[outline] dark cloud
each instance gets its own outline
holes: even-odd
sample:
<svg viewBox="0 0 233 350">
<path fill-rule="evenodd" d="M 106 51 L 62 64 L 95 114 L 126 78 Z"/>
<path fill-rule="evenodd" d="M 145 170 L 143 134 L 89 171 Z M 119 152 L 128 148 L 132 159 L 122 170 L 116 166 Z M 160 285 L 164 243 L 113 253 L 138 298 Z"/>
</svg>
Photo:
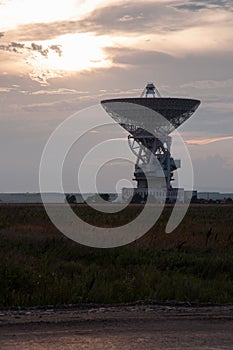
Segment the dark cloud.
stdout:
<svg viewBox="0 0 233 350">
<path fill-rule="evenodd" d="M 12 42 L 9 44 L 0 45 L 0 50 L 5 51 L 13 52 L 18 53 L 22 53 L 22 49 L 26 48 L 25 47 L 25 44 L 14 42 Z"/>
<path fill-rule="evenodd" d="M 77 21 L 54 21 L 56 22 L 44 23 L 33 23 L 29 24 L 19 25 L 16 30 L 11 30 L 7 32 L 10 37 L 16 37 L 20 41 L 24 41 L 49 40 L 62 35 L 66 34 L 79 32 L 81 29 L 81 24 Z"/>
<path fill-rule="evenodd" d="M 22 52 L 18 49 L 22 49 L 24 48 L 24 44 L 13 42 L 9 44 L 0 45 L 0 50 L 5 51 L 13 52 L 18 53 Z"/>
<path fill-rule="evenodd" d="M 25 45 L 21 43 L 13 42 L 11 42 L 10 46 L 16 48 L 21 48 L 21 49 L 25 47 Z"/>
<path fill-rule="evenodd" d="M 193 12 L 199 11 L 205 9 L 218 8 L 228 10 L 232 10 L 233 6 L 232 1 L 230 0 L 188 0 L 190 1 L 186 1 L 182 4 L 175 5 L 171 5 L 178 10 L 185 10 Z"/>
<path fill-rule="evenodd" d="M 29 50 L 32 49 L 31 50 L 39 52 L 41 55 L 46 57 L 48 56 L 48 52 L 49 52 L 48 48 L 45 49 L 44 50 L 42 45 L 34 44 L 36 43 L 31 43 L 31 48 L 28 48 Z"/>
<path fill-rule="evenodd" d="M 118 6 L 109 6 L 95 10 L 86 18 L 86 22 L 89 28 L 94 28 L 95 31 L 101 32 L 105 32 L 106 30 L 115 31 L 141 32 L 145 31 L 152 30 L 155 23 L 163 16 L 165 8 L 160 6 L 161 5 L 157 3 L 145 2 L 141 4 L 137 2 L 133 2 Z M 85 23 L 84 19 L 83 24 Z"/>
<path fill-rule="evenodd" d="M 204 9 L 208 8 L 207 7 L 206 5 L 188 4 L 184 4 L 180 5 L 174 6 L 177 10 L 182 10 L 195 11 L 193 12 L 198 11 Z"/>
<path fill-rule="evenodd" d="M 26 44 L 15 42 L 11 42 L 10 44 L 0 45 L 0 50 L 5 51 L 17 53 L 22 53 L 26 52 L 35 51 L 39 52 L 42 56 L 47 57 L 48 57 L 49 51 L 51 50 L 55 52 L 60 56 L 62 56 L 62 50 L 60 45 L 52 45 L 46 48 L 45 48 L 41 45 L 39 45 L 35 43 L 31 43 L 31 45 L 29 46 L 24 45 Z"/>
<path fill-rule="evenodd" d="M 216 52 L 214 56 L 212 52 L 200 53 L 198 55 L 190 53 L 183 56 L 172 56 L 163 52 L 142 50 L 140 48 L 130 49 L 118 47 L 120 48 L 105 48 L 106 52 L 117 66 L 119 64 L 118 70 L 116 71 L 112 68 L 110 72 L 105 71 L 105 75 L 109 74 L 109 79 L 114 77 L 114 81 L 121 81 L 125 76 L 125 80 L 138 82 L 134 85 L 138 86 L 140 81 L 150 80 L 150 76 L 156 76 L 161 82 L 167 82 L 170 86 L 172 82 L 176 82 L 181 85 L 185 84 L 185 82 L 190 82 L 206 80 L 229 80 L 232 75 L 232 51 Z M 203 89 L 195 88 L 196 93 L 203 94 Z M 120 64 L 126 65 L 126 67 L 120 67 Z M 222 89 L 221 85 L 219 88 Z"/>
<path fill-rule="evenodd" d="M 51 50 L 57 53 L 57 55 L 62 56 L 62 50 L 60 45 L 52 45 L 45 48 L 41 45 L 36 44 L 32 42 L 30 47 L 24 47 L 28 50 L 36 51 L 40 53 L 42 56 L 47 57 L 50 51 Z"/>
<path fill-rule="evenodd" d="M 169 64 L 174 58 L 171 56 L 167 54 L 161 52 L 155 51 L 147 51 L 138 49 L 116 48 L 105 48 L 105 52 L 106 52 L 108 56 L 110 56 L 113 62 L 113 63 L 120 64 L 135 65 L 137 66 L 158 64 Z"/>
<path fill-rule="evenodd" d="M 86 27 L 86 29 L 93 30 L 99 34 L 114 33 L 118 32 L 119 33 L 153 33 L 153 34 L 179 30 L 185 26 L 190 26 L 192 22 L 191 18 L 187 19 L 183 18 L 172 6 L 162 4 L 158 2 L 150 2 L 141 3 L 137 2 L 129 2 L 122 5 L 108 6 L 97 9 L 87 16 L 81 23 L 81 25 Z"/>
<path fill-rule="evenodd" d="M 229 8 L 232 7 L 232 1 L 230 0 L 198 0 L 192 1 L 194 0 L 189 0 L 190 2 L 203 3 L 201 4 L 215 5 L 221 7 Z"/>
<path fill-rule="evenodd" d="M 53 45 L 49 46 L 50 49 L 54 51 L 61 57 L 62 56 L 62 52 L 61 45 Z"/>
</svg>

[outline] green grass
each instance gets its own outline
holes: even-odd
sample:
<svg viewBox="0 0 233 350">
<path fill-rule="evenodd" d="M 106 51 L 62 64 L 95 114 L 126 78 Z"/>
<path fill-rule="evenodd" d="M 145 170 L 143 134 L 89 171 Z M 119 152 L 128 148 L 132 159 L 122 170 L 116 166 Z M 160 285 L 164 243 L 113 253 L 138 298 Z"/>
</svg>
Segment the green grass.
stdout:
<svg viewBox="0 0 233 350">
<path fill-rule="evenodd" d="M 49 221 L 42 206 L 0 206 L 0 307 L 67 304 L 74 303 L 120 303 L 151 299 L 160 301 L 171 300 L 192 302 L 233 303 L 233 206 L 192 206 L 184 220 L 174 233 L 167 235 L 163 231 L 172 208 L 166 207 L 159 222 L 144 237 L 128 246 L 112 249 L 96 249 L 81 246 L 65 237 L 57 231 Z M 119 213 L 111 218 L 94 212 L 86 206 L 77 206 L 73 208 L 86 220 L 91 220 L 101 226 L 126 222 L 135 216 L 141 208 L 137 206 L 131 206 L 119 218 Z M 206 241 L 207 233 L 212 228 L 211 236 Z"/>
</svg>

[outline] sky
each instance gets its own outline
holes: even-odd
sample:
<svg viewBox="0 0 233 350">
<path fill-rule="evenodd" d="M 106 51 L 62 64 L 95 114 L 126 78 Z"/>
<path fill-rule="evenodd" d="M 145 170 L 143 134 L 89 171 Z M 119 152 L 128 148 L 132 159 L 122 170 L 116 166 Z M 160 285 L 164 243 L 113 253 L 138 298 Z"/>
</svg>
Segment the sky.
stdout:
<svg viewBox="0 0 233 350">
<path fill-rule="evenodd" d="M 47 140 L 56 127 L 68 117 L 79 110 L 97 104 L 103 99 L 118 97 L 139 96 L 147 82 L 154 82 L 162 96 L 196 98 L 201 100 L 201 105 L 197 111 L 179 130 L 189 149 L 193 163 L 194 170 L 195 188 L 199 190 L 233 191 L 233 27 L 233 0 L 152 0 L 135 1 L 107 0 L 48 0 L 0 0 L 0 134 L 1 149 L 0 154 L 1 173 L 0 180 L 0 192 L 37 192 L 39 188 L 38 181 L 39 165 L 42 152 Z M 128 168 L 124 177 L 132 178 L 132 168 Z"/>
</svg>

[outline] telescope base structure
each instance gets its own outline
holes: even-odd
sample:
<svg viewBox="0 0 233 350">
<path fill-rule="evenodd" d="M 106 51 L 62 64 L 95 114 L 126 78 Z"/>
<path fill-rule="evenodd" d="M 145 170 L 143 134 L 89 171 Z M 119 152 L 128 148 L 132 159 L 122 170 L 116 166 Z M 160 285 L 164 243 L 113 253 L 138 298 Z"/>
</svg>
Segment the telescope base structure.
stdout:
<svg viewBox="0 0 233 350">
<path fill-rule="evenodd" d="M 158 138 L 142 128 L 138 128 L 134 131 L 131 131 L 131 135 L 128 136 L 128 140 L 130 148 L 137 158 L 135 166 L 134 179 L 137 183 L 137 188 L 134 190 L 135 194 L 140 194 L 143 199 L 148 195 L 148 186 L 150 192 L 153 192 L 153 196 L 159 201 L 164 201 L 164 197 L 167 198 L 167 195 L 174 192 L 171 185 L 171 181 L 173 181 L 173 172 L 179 168 L 180 168 L 180 160 L 174 160 L 171 156 L 170 150 L 171 146 L 171 137 L 167 135 L 160 135 Z M 127 193 L 123 194 L 127 197 Z"/>
<path fill-rule="evenodd" d="M 123 188 L 122 189 L 122 200 L 126 202 L 131 198 L 132 198 L 131 203 L 136 203 L 145 204 L 147 200 L 148 196 L 150 196 L 150 202 L 155 203 L 162 204 L 166 202 L 167 203 L 176 203 L 174 202 L 182 203 L 187 202 L 187 194 L 184 188 L 173 188 L 169 190 L 166 190 L 166 188 L 153 188 L 148 191 L 148 188 L 129 188 L 125 187 Z M 190 192 L 194 192 L 192 191 L 187 191 Z"/>
</svg>

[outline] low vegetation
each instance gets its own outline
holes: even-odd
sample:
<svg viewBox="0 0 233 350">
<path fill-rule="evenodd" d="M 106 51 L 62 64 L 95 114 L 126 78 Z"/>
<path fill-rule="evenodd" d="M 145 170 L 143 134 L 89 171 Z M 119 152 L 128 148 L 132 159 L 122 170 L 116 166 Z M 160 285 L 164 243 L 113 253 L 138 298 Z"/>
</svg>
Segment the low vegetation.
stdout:
<svg viewBox="0 0 233 350">
<path fill-rule="evenodd" d="M 150 299 L 162 301 L 169 300 L 204 303 L 233 303 L 233 205 L 209 206 L 192 205 L 180 226 L 172 234 L 165 234 L 164 229 L 172 208 L 168 205 L 164 210 L 160 219 L 152 229 L 141 239 L 127 246 L 113 249 L 97 249 L 81 246 L 60 234 L 50 222 L 42 206 L 25 206 L 1 205 L 0 213 L 0 307 L 89 303 L 122 303 Z M 74 205 L 73 210 L 78 212 L 83 219 L 103 227 L 120 225 L 129 221 L 139 213 L 142 207 L 135 205 L 128 207 L 122 214 L 104 215 L 96 212 L 85 205 Z"/>
</svg>

